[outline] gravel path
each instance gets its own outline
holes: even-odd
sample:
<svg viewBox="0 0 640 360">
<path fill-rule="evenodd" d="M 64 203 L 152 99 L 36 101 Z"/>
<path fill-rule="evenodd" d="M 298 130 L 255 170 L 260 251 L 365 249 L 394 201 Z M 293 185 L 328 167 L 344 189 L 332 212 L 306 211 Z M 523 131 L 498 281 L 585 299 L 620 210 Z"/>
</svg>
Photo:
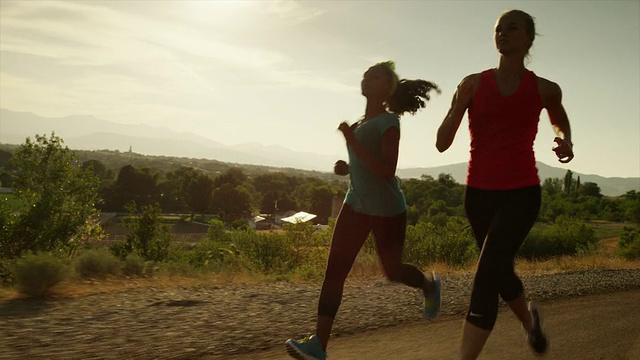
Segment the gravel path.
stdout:
<svg viewBox="0 0 640 360">
<path fill-rule="evenodd" d="M 136 289 L 118 293 L 100 294 L 68 299 L 38 300 L 16 300 L 0 303 L 0 359 L 196 359 L 211 355 L 229 355 L 281 345 L 286 338 L 304 336 L 314 329 L 316 307 L 320 284 L 302 284 L 285 282 L 201 287 L 152 288 Z M 421 295 L 417 290 L 379 280 L 363 281 L 350 281 L 345 288 L 343 301 L 334 330 L 336 336 L 421 320 Z M 591 270 L 561 274 L 526 276 L 521 277 L 530 297 L 542 301 L 640 288 L 640 270 Z M 466 309 L 472 280 L 471 275 L 445 276 L 443 278 L 443 315 L 459 315 L 461 319 Z"/>
</svg>

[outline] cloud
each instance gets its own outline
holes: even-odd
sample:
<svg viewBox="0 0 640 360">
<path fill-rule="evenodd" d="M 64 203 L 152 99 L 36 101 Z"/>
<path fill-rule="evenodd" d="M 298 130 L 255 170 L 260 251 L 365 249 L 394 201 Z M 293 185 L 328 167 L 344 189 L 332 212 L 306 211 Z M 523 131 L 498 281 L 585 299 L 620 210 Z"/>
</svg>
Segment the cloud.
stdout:
<svg viewBox="0 0 640 360">
<path fill-rule="evenodd" d="M 272 86 L 311 87 L 332 91 L 344 91 L 344 85 L 304 71 L 286 70 L 295 67 L 292 59 L 283 53 L 259 47 L 227 43 L 214 31 L 185 22 L 164 22 L 121 9 L 117 10 L 99 4 L 72 2 L 24 2 L 2 11 L 2 41 L 0 51 L 31 55 L 49 59 L 57 64 L 73 66 L 97 66 L 103 71 L 116 69 L 115 65 L 130 66 L 143 73 L 150 73 L 166 78 L 170 77 L 189 78 L 204 85 L 205 80 L 197 80 L 198 70 L 224 67 L 238 71 L 250 71 L 263 81 L 273 81 Z M 302 22 L 319 16 L 322 12 L 304 7 L 293 1 L 278 1 L 265 3 L 258 2 L 259 6 L 251 7 L 251 12 L 262 11 L 290 21 Z M 11 64 L 6 64 L 7 71 L 11 71 Z"/>
</svg>

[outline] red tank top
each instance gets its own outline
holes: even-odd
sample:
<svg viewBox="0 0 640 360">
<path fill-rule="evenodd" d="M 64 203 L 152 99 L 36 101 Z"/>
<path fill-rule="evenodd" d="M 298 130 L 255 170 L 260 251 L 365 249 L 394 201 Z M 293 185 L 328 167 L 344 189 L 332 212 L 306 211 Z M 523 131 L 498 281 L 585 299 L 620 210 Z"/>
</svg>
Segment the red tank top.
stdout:
<svg viewBox="0 0 640 360">
<path fill-rule="evenodd" d="M 469 111 L 469 127 L 471 138 L 470 158 L 467 177 L 467 185 L 475 188 L 491 190 L 504 190 L 532 186 L 540 183 L 533 150 L 542 105 L 537 83 L 537 77 L 533 72 L 526 70 L 516 92 L 509 96 L 503 96 L 499 91 L 494 75 L 494 69 L 481 72 L 480 82 Z"/>
</svg>

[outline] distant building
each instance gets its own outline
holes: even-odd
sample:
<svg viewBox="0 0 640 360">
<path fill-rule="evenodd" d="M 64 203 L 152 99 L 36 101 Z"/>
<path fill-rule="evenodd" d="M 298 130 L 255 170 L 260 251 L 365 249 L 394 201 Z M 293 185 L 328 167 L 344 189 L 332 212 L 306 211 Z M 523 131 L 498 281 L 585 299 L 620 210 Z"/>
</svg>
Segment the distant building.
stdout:
<svg viewBox="0 0 640 360">
<path fill-rule="evenodd" d="M 12 188 L 10 188 L 0 187 L 0 194 L 9 194 L 13 193 L 13 192 Z"/>
</svg>

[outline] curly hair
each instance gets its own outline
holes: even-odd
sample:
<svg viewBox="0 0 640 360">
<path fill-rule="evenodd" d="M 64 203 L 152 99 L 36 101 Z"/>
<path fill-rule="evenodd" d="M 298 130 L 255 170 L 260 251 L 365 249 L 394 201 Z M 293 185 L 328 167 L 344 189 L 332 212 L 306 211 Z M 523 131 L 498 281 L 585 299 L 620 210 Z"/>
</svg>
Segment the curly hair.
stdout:
<svg viewBox="0 0 640 360">
<path fill-rule="evenodd" d="M 438 93 L 442 93 L 440 89 L 435 83 L 423 80 L 413 80 L 401 79 L 398 83 L 397 88 L 387 101 L 387 104 L 390 111 L 400 116 L 407 112 L 413 115 L 419 110 L 426 106 L 426 102 L 430 100 L 430 91 L 434 90 Z"/>
</svg>

